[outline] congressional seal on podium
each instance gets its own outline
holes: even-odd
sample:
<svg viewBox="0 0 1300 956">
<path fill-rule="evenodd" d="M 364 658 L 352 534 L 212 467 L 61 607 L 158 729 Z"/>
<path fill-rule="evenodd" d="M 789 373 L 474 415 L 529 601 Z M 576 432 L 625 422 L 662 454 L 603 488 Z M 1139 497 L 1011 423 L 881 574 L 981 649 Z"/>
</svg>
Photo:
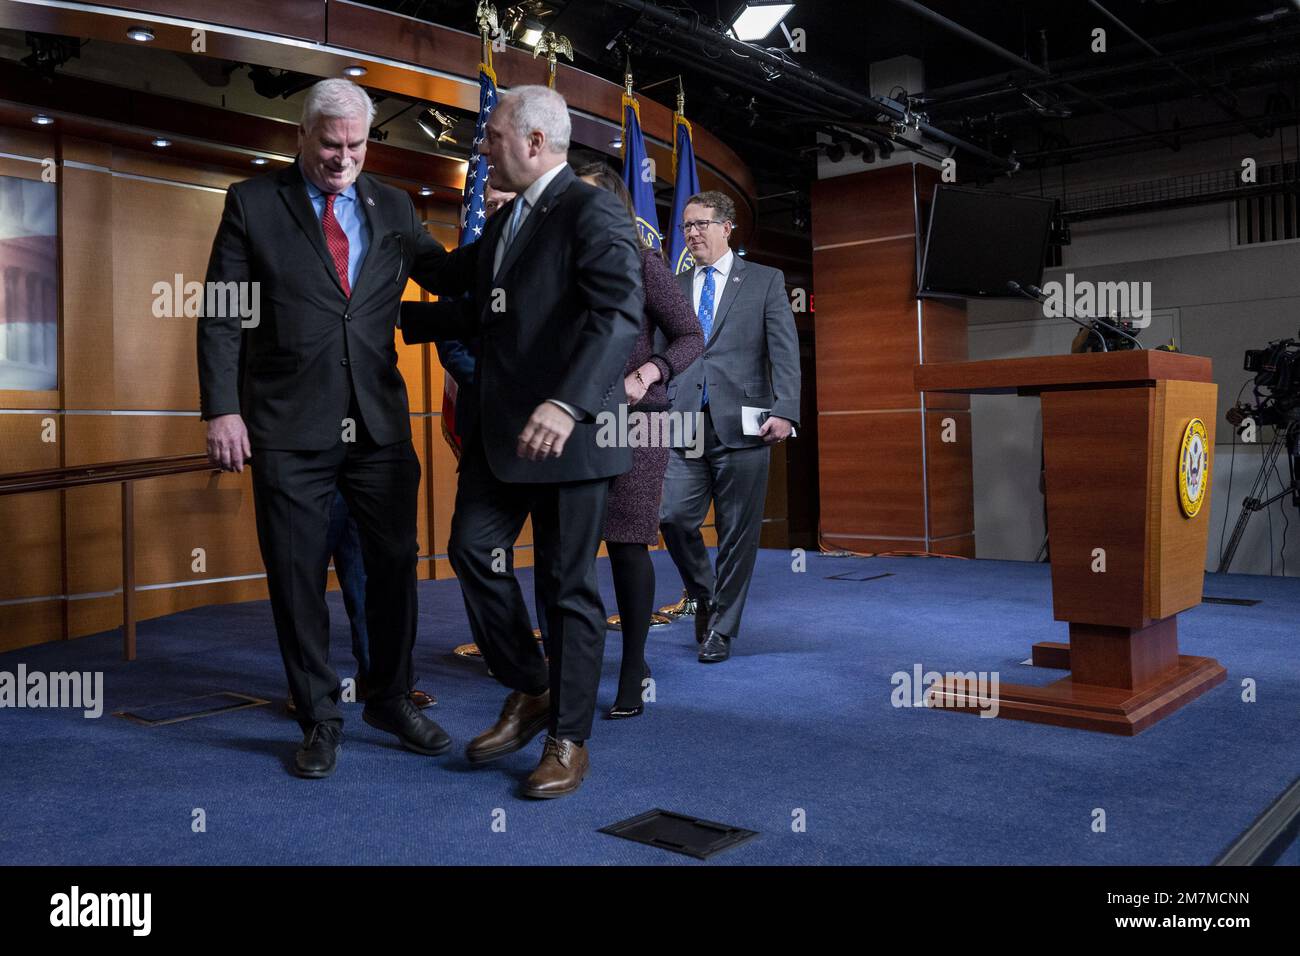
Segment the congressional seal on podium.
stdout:
<svg viewBox="0 0 1300 956">
<path fill-rule="evenodd" d="M 1198 514 L 1207 494 L 1209 483 L 1209 459 L 1207 430 L 1203 421 L 1194 417 L 1187 426 L 1182 439 L 1178 461 L 1178 485 L 1180 506 L 1185 517 L 1192 518 Z"/>
</svg>

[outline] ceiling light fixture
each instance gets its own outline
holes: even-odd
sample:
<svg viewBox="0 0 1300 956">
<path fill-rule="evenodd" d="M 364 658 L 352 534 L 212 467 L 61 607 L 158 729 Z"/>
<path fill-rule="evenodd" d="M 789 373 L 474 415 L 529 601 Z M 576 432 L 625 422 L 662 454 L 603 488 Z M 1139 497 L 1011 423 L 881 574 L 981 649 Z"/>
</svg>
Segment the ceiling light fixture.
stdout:
<svg viewBox="0 0 1300 956">
<path fill-rule="evenodd" d="M 796 4 L 767 0 L 751 0 L 742 5 L 730 21 L 728 31 L 735 38 L 744 42 L 756 42 L 765 39 L 793 9 Z"/>
</svg>

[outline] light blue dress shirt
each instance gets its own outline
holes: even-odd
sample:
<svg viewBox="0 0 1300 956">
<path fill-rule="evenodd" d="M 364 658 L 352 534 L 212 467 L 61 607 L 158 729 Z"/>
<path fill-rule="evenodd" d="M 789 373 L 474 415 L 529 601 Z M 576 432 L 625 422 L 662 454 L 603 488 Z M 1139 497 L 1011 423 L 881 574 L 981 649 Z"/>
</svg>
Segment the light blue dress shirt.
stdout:
<svg viewBox="0 0 1300 956">
<path fill-rule="evenodd" d="M 359 207 L 360 200 L 354 184 L 339 194 L 334 204 L 334 214 L 348 240 L 349 247 L 348 266 L 349 288 L 355 289 L 357 276 L 370 242 L 370 230 L 364 214 Z M 323 217 L 325 206 L 325 194 L 304 176 L 309 196 L 318 221 Z"/>
</svg>

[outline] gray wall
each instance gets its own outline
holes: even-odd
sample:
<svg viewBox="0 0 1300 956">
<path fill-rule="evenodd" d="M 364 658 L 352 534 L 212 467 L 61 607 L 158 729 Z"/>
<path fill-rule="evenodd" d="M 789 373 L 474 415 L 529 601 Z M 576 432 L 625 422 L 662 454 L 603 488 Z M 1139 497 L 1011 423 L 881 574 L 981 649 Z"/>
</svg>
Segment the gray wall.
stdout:
<svg viewBox="0 0 1300 956">
<path fill-rule="evenodd" d="M 1174 338 L 1181 351 L 1211 357 L 1219 390 L 1218 435 L 1212 490 L 1207 570 L 1217 568 L 1225 517 L 1229 536 L 1273 431 L 1261 430 L 1259 444 L 1238 444 L 1233 462 L 1233 430 L 1222 417 L 1251 375 L 1242 369 L 1243 351 L 1300 334 L 1300 242 L 1285 242 L 1234 248 L 1233 207 L 1220 205 L 1075 225 L 1062 268 L 1048 271 L 1043 281 L 1063 281 L 1066 272 L 1091 281 L 1151 281 L 1154 321 L 1140 336 L 1149 348 Z M 1037 399 L 1008 396 L 977 396 L 972 399 L 976 541 L 978 557 L 1033 561 L 1044 538 L 1043 501 L 1039 485 L 1041 461 L 1041 416 Z M 1076 328 L 1066 320 L 1044 318 L 1039 307 L 1029 302 L 970 302 L 970 357 L 980 359 L 1067 353 Z M 1284 523 L 1291 522 L 1285 538 L 1288 576 L 1300 576 L 1300 513 L 1287 499 L 1252 517 L 1231 569 L 1235 573 L 1269 574 L 1280 573 Z M 1129 175 L 1129 181 L 1185 171 L 1197 158 L 1180 156 L 1177 170 L 1131 160 L 1130 169 L 1149 170 L 1146 176 Z M 1073 171 L 1074 189 L 1118 181 L 1113 162 L 1091 180 Z M 1219 143 L 1201 150 L 1200 162 L 1227 163 L 1235 157 Z M 1268 162 L 1268 150 L 1256 147 L 1249 155 Z M 1271 494 L 1282 487 L 1274 478 Z M 1242 398 L 1252 400 L 1248 384 Z M 1016 191 L 1029 191 L 1021 180 Z M 1284 461 L 1278 471 L 1288 477 Z"/>
</svg>

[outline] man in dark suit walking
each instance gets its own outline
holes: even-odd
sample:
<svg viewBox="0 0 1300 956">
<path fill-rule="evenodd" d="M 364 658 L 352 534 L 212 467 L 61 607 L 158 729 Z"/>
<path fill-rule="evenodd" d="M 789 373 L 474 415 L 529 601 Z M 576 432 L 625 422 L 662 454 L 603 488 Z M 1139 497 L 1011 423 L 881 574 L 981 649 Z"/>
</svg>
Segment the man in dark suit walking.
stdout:
<svg viewBox="0 0 1300 956">
<path fill-rule="evenodd" d="M 488 222 L 479 241 L 462 248 L 476 258 L 466 278 L 472 289 L 472 310 L 439 308 L 440 303 L 403 311 L 403 336 L 409 342 L 451 337 L 480 340 L 477 369 L 478 425 L 465 441 L 448 555 L 459 578 L 477 642 L 493 675 L 511 690 L 497 723 L 470 743 L 466 755 L 476 764 L 519 750 L 545 729 L 548 733 L 540 764 L 523 786 L 525 796 L 559 797 L 578 789 L 590 763 L 585 743 L 592 728 L 606 627 L 593 564 L 602 531 L 610 479 L 631 467 L 630 447 L 600 447 L 596 418 L 626 400 L 622 372 L 640 329 L 643 300 L 638 242 L 624 206 L 611 194 L 580 181 L 565 162 L 571 126 L 563 97 L 542 86 L 523 86 L 504 94 L 489 121 L 483 149 L 493 165 L 493 183 L 517 197 Z M 507 559 L 526 518 L 532 517 L 536 573 L 548 627 L 549 669 L 534 640 L 525 602 Z M 458 317 L 468 319 L 468 328 L 453 328 Z"/>
<path fill-rule="evenodd" d="M 417 494 L 421 471 L 411 440 L 406 387 L 397 367 L 394 333 L 402 291 L 409 276 L 433 292 L 453 258 L 424 229 L 408 196 L 361 173 L 374 108 L 363 89 L 343 79 L 319 82 L 308 92 L 299 133 L 300 156 L 286 169 L 231 185 L 208 265 L 206 305 L 197 336 L 202 418 L 207 422 L 209 456 L 224 469 L 238 471 L 251 462 L 258 533 L 282 658 L 304 739 L 293 764 L 297 775 L 315 779 L 333 773 L 341 740 L 340 683 L 328 660 L 328 614 L 325 598 L 331 502 L 339 488 L 358 526 L 367 576 L 365 606 L 370 645 L 370 689 L 362 719 L 397 737 L 408 750 L 432 756 L 449 750 L 451 739 L 411 703 L 412 653 L 416 630 Z M 222 304 L 214 289 L 259 305 L 250 322 Z"/>
<path fill-rule="evenodd" d="M 706 191 L 688 199 L 682 224 L 695 267 L 676 278 L 697 311 L 706 339 L 705 354 L 667 386 L 676 413 L 702 412 L 703 454 L 693 456 L 678 448 L 671 451 L 661 506 L 661 532 L 689 596 L 697 601 L 695 621 L 700 663 L 725 662 L 739 627 L 758 550 L 770 458 L 770 446 L 792 436 L 799 419 L 800 371 L 797 334 L 781 271 L 736 257 L 728 245 L 736 214 L 732 200 L 722 192 Z M 719 539 L 716 575 L 700 532 L 711 503 Z M 762 426 L 745 429 L 746 415 L 753 426 L 763 416 Z"/>
</svg>

